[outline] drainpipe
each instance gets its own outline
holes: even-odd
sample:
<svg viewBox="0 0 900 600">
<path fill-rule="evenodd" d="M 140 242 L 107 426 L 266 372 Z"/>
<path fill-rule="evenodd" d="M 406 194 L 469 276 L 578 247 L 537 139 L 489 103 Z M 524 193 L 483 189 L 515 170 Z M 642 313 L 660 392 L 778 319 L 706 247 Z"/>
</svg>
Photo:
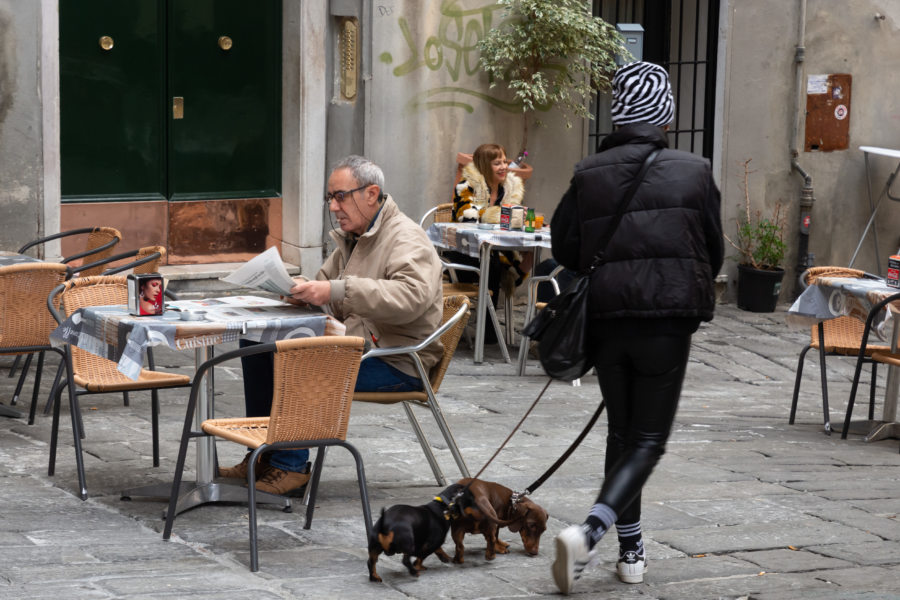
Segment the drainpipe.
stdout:
<svg viewBox="0 0 900 600">
<path fill-rule="evenodd" d="M 802 285 L 799 280 L 799 275 L 805 270 L 812 265 L 813 257 L 808 251 L 812 208 L 815 201 L 812 178 L 799 164 L 799 156 L 801 116 L 805 114 L 804 72 L 803 65 L 805 58 L 805 28 L 807 9 L 807 0 L 800 0 L 799 17 L 798 41 L 795 51 L 795 81 L 796 103 L 793 122 L 791 149 L 791 169 L 799 174 L 804 180 L 803 186 L 800 191 L 799 202 L 799 214 L 797 266 L 797 276 L 794 292 L 794 298 L 802 292 Z"/>
</svg>

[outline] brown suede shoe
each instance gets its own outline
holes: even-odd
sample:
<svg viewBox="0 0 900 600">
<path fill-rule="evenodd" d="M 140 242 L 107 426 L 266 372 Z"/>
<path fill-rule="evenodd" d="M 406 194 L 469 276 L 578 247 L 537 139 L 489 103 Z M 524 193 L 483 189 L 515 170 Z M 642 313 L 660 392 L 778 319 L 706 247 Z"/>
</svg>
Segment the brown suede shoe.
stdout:
<svg viewBox="0 0 900 600">
<path fill-rule="evenodd" d="M 269 465 L 268 464 L 258 479 L 255 486 L 258 491 L 279 495 L 298 495 L 302 492 L 310 478 L 310 473 L 304 473 L 285 471 Z"/>
<path fill-rule="evenodd" d="M 246 480 L 248 473 L 249 459 L 251 454 L 249 451 L 240 463 L 232 467 L 219 467 L 218 471 L 220 477 Z M 257 480 L 261 477 L 267 463 L 263 457 L 258 463 L 256 472 Z"/>
</svg>

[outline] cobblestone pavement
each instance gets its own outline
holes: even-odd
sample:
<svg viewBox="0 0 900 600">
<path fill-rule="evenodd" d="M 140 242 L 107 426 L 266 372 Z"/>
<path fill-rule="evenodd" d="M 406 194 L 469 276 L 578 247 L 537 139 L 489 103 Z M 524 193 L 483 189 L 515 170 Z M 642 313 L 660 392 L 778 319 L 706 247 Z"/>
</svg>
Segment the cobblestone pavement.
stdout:
<svg viewBox="0 0 900 600">
<path fill-rule="evenodd" d="M 464 565 L 442 564 L 432 556 L 418 579 L 407 574 L 398 557 L 382 557 L 378 566 L 385 583 L 368 582 L 364 530 L 350 454 L 336 447 L 328 453 L 313 524 L 307 531 L 299 501 L 291 514 L 268 506 L 259 511 L 260 572 L 250 573 L 246 506 L 209 504 L 179 515 L 171 541 L 161 540 L 163 503 L 146 499 L 120 500 L 120 489 L 171 480 L 185 401 L 184 390 L 162 393 L 162 466 L 151 467 L 149 396 L 134 395 L 128 408 L 117 395 L 87 397 L 83 403 L 89 500 L 78 500 L 68 411 L 64 407 L 57 475 L 46 476 L 51 418 L 40 416 L 32 427 L 21 419 L 0 418 L 0 539 L 5 554 L 0 573 L 0 597 L 12 599 L 205 598 L 266 600 L 288 598 L 521 598 L 557 594 L 550 573 L 554 537 L 564 526 L 582 521 L 600 485 L 605 439 L 604 417 L 572 457 L 533 497 L 551 516 L 538 557 L 526 556 L 520 540 L 504 530 L 511 552 L 486 562 L 483 539 L 469 536 Z M 786 329 L 783 306 L 774 314 L 750 314 L 722 304 L 715 320 L 696 333 L 681 405 L 668 449 L 645 489 L 643 523 L 650 567 L 643 584 L 623 585 L 614 577 L 615 535 L 600 542 L 601 563 L 576 583 L 575 594 L 593 598 L 688 599 L 900 598 L 900 440 L 865 443 L 858 434 L 846 440 L 823 434 L 817 362 L 808 359 L 796 425 L 787 422 L 797 357 L 809 333 Z M 485 364 L 475 366 L 463 342 L 438 397 L 473 474 L 487 460 L 527 408 L 545 381 L 535 360 L 522 378 L 489 347 Z M 348 438 L 364 455 L 373 512 L 395 503 L 423 504 L 439 491 L 400 406 L 354 405 Z M 595 377 L 585 377 L 580 388 L 553 382 L 537 408 L 482 477 L 519 490 L 541 474 L 576 436 L 600 400 Z M 218 415 L 243 415 L 238 365 L 216 370 Z M 842 423 L 853 366 L 851 359 L 828 359 L 833 420 Z M 420 410 L 420 419 L 449 478 L 458 473 L 429 413 Z M 158 367 L 192 374 L 192 355 L 157 349 Z M 0 397 L 8 405 L 16 380 L 5 377 L 10 360 L 3 358 Z M 223 465 L 238 461 L 244 452 L 233 444 L 221 444 L 218 451 Z M 876 395 L 878 415 L 884 393 L 882 378 Z M 51 363 L 43 380 L 48 384 L 56 364 Z M 26 410 L 30 396 L 30 381 L 23 394 Z"/>
</svg>

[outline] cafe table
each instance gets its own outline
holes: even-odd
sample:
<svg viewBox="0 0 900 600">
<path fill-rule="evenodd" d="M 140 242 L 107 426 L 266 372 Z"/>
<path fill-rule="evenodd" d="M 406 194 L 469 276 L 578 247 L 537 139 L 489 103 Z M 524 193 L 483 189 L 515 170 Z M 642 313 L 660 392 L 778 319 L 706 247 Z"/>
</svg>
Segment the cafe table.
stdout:
<svg viewBox="0 0 900 600">
<path fill-rule="evenodd" d="M 483 362 L 485 329 L 486 325 L 486 303 L 491 301 L 488 297 L 488 287 L 491 252 L 499 250 L 534 251 L 534 265 L 540 264 L 541 249 L 551 248 L 550 229 L 545 227 L 532 233 L 521 230 L 502 230 L 499 225 L 492 225 L 489 229 L 478 223 L 454 223 L 438 222 L 431 225 L 426 232 L 434 246 L 443 250 L 453 250 L 479 259 L 479 278 L 474 359 L 475 364 Z M 507 320 L 511 320 L 511 315 L 506 315 Z"/>
<path fill-rule="evenodd" d="M 840 316 L 850 316 L 865 322 L 872 307 L 879 302 L 900 291 L 900 289 L 888 286 L 883 279 L 871 276 L 863 278 L 820 277 L 801 294 L 790 308 L 786 319 L 789 325 L 796 328 L 806 327 Z M 872 421 L 867 420 L 851 423 L 851 431 L 863 433 L 865 442 L 900 437 L 900 423 L 897 419 L 898 386 L 900 382 L 900 369 L 889 364 L 885 398 L 881 419 Z M 892 354 L 897 352 L 900 327 L 900 300 L 889 305 L 873 320 L 872 335 L 890 345 Z"/>
<path fill-rule="evenodd" d="M 43 262 L 39 259 L 30 256 L 9 251 L 0 251 L 0 266 L 7 266 L 26 263 Z"/>
<path fill-rule="evenodd" d="M 194 350 L 195 370 L 213 356 L 216 345 L 244 339 L 264 343 L 287 339 L 325 335 L 345 335 L 345 326 L 331 315 L 267 298 L 252 296 L 229 297 L 169 302 L 163 315 L 138 317 L 129 314 L 125 305 L 88 307 L 75 312 L 51 334 L 51 342 L 58 345 L 71 344 L 117 363 L 118 371 L 133 379 L 138 379 L 146 349 L 161 345 L 177 350 Z M 215 478 L 215 443 L 212 437 L 196 439 L 196 481 L 183 481 L 177 505 L 178 513 L 198 505 L 214 502 L 246 502 L 246 488 Z M 205 385 L 200 387 L 195 415 L 195 429 L 200 430 L 203 421 L 214 416 L 214 379 L 210 370 Z M 122 496 L 169 498 L 172 484 L 156 484 L 125 491 Z M 286 498 L 269 494 L 256 494 L 260 502 L 291 504 Z"/>
</svg>

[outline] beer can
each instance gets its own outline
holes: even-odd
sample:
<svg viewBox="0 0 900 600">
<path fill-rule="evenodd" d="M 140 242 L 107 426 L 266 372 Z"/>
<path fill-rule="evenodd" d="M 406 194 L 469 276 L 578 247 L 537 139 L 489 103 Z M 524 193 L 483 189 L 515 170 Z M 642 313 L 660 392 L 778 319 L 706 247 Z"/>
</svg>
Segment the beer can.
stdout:
<svg viewBox="0 0 900 600">
<path fill-rule="evenodd" d="M 501 230 L 508 230 L 511 228 L 512 212 L 514 205 L 508 204 L 501 204 L 500 225 Z"/>
<path fill-rule="evenodd" d="M 148 273 L 146 274 L 129 274 L 126 279 L 128 294 L 128 313 L 135 316 L 160 315 L 164 314 L 164 296 L 165 286 L 163 278 L 160 273 Z"/>
<path fill-rule="evenodd" d="M 887 285 L 896 288 L 900 288 L 900 255 L 893 255 L 889 257 L 886 281 Z"/>
</svg>

